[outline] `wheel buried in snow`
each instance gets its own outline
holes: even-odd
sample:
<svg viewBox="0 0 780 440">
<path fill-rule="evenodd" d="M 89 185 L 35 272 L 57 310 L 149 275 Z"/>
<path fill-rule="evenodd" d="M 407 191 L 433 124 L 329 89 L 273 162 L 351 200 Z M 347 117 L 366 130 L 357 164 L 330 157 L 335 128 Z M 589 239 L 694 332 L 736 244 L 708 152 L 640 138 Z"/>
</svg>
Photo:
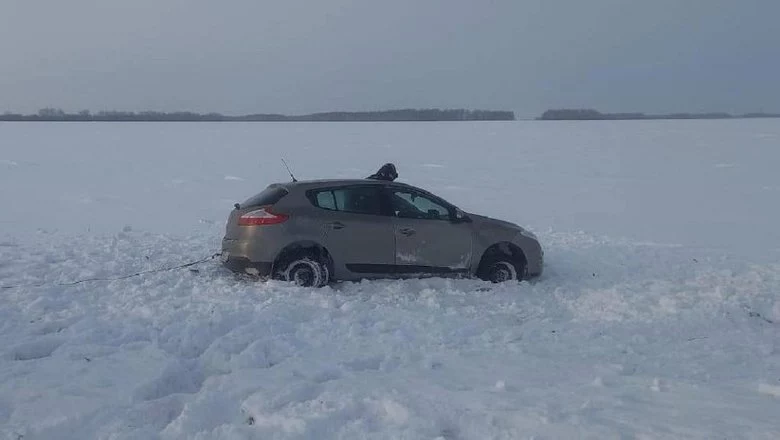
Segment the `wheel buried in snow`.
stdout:
<svg viewBox="0 0 780 440">
<path fill-rule="evenodd" d="M 508 259 L 499 258 L 489 262 L 486 266 L 481 278 L 494 283 L 501 283 L 514 280 L 521 281 L 525 278 L 525 265 L 521 262 L 515 262 Z"/>
<path fill-rule="evenodd" d="M 327 285 L 330 280 L 330 274 L 327 266 L 313 259 L 307 257 L 293 260 L 281 273 L 281 278 L 286 281 L 292 282 L 301 287 L 321 287 Z"/>
</svg>

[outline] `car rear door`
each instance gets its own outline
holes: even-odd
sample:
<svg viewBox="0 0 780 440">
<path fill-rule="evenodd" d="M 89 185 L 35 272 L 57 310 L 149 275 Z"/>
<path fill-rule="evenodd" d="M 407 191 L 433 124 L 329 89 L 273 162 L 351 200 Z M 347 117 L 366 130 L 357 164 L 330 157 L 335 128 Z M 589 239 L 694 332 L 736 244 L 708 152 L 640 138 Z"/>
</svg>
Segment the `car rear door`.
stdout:
<svg viewBox="0 0 780 440">
<path fill-rule="evenodd" d="M 395 262 L 395 241 L 393 220 L 388 212 L 380 184 L 350 185 L 312 190 L 308 194 L 313 204 L 318 207 L 318 218 L 324 230 L 325 245 L 334 260 L 335 277 L 341 279 L 353 279 L 365 277 L 382 276 L 392 273 Z"/>
<path fill-rule="evenodd" d="M 387 189 L 389 202 L 391 207 L 396 245 L 395 257 L 396 269 L 398 273 L 429 273 L 434 274 L 467 273 L 472 259 L 472 230 L 469 224 L 454 222 L 453 208 L 443 201 L 412 188 L 389 186 Z"/>
</svg>

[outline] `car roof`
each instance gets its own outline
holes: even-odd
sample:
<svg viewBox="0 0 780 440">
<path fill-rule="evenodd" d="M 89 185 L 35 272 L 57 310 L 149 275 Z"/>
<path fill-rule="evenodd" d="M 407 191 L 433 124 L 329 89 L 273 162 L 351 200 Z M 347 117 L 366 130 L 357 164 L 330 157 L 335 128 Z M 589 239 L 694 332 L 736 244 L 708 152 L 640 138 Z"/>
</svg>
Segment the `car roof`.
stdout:
<svg viewBox="0 0 780 440">
<path fill-rule="evenodd" d="M 351 185 L 363 185 L 392 186 L 398 188 L 404 188 L 417 191 L 440 201 L 451 206 L 456 206 L 439 196 L 429 191 L 413 185 L 401 182 L 364 178 L 366 179 L 318 179 L 312 180 L 294 181 L 283 183 L 271 183 L 268 188 L 283 188 L 289 192 L 307 191 L 314 189 Z"/>
<path fill-rule="evenodd" d="M 417 191 L 441 201 L 449 205 L 453 205 L 441 197 L 425 189 L 406 183 L 395 181 L 389 181 L 365 178 L 367 179 L 330 179 L 308 180 L 283 183 L 276 183 L 269 186 L 274 187 L 282 187 L 290 191 L 307 191 L 313 189 L 325 188 L 350 185 L 365 185 L 392 186 L 398 188 L 404 188 Z"/>
<path fill-rule="evenodd" d="M 298 189 L 308 189 L 333 186 L 350 185 L 386 185 L 391 184 L 396 186 L 420 189 L 411 185 L 400 182 L 391 182 L 382 180 L 370 179 L 319 179 L 317 180 L 305 180 L 293 182 L 279 183 L 272 184 L 275 186 L 283 186 L 289 190 Z"/>
</svg>

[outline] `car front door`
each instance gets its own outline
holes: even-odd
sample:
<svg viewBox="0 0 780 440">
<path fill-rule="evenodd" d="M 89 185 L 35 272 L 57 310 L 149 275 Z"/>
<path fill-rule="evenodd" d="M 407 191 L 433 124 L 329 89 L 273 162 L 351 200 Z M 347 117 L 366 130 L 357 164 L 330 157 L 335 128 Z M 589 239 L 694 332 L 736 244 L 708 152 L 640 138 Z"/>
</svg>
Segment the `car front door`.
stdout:
<svg viewBox="0 0 780 440">
<path fill-rule="evenodd" d="M 395 261 L 395 243 L 393 218 L 388 213 L 380 185 L 351 185 L 340 187 L 312 190 L 309 196 L 313 204 L 319 208 L 318 217 L 324 230 L 325 245 L 330 253 L 334 263 L 335 277 L 339 279 L 356 279 L 366 277 L 385 276 L 393 272 Z"/>
<path fill-rule="evenodd" d="M 411 188 L 388 186 L 387 190 L 393 217 L 396 247 L 395 254 L 396 271 L 400 273 L 427 273 L 434 274 L 467 273 L 472 257 L 472 231 L 468 223 L 454 221 L 454 209 L 443 201 Z"/>
</svg>

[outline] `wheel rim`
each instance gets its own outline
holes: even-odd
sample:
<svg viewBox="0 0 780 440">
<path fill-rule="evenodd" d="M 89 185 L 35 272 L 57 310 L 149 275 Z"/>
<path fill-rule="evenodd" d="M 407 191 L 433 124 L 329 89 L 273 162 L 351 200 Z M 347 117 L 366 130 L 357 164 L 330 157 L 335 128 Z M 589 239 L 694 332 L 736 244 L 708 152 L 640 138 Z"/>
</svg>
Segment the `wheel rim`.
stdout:
<svg viewBox="0 0 780 440">
<path fill-rule="evenodd" d="M 311 268 L 303 265 L 299 265 L 292 273 L 292 280 L 296 285 L 305 287 L 312 286 L 315 277 L 313 272 Z"/>
<path fill-rule="evenodd" d="M 498 283 L 504 282 L 517 279 L 517 272 L 515 268 L 511 263 L 502 261 L 496 263 L 492 266 L 488 277 L 491 282 Z"/>
<path fill-rule="evenodd" d="M 284 274 L 284 279 L 302 287 L 310 287 L 319 286 L 325 275 L 322 271 L 321 266 L 315 262 L 308 259 L 303 260 L 299 260 L 292 263 Z"/>
</svg>

